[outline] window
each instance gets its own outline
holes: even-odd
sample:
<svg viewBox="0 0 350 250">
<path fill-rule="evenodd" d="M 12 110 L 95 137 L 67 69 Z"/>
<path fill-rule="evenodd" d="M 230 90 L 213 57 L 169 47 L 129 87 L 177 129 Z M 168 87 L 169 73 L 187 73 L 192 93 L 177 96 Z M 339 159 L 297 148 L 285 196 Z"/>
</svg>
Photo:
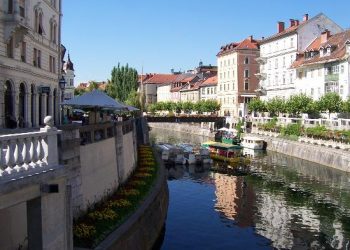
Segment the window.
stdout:
<svg viewBox="0 0 350 250">
<path fill-rule="evenodd" d="M 209 95 L 210 91 L 208 87 L 207 90 L 207 95 Z"/>
<path fill-rule="evenodd" d="M 333 67 L 332 65 L 332 73 L 334 74 L 338 74 L 339 72 L 339 66 L 338 65 L 334 65 Z"/>
<path fill-rule="evenodd" d="M 341 73 L 344 73 L 344 65 L 341 65 Z"/>
<path fill-rule="evenodd" d="M 220 73 L 220 79 L 222 79 L 222 73 Z"/>
<path fill-rule="evenodd" d="M 312 78 L 314 77 L 314 69 L 311 69 L 310 72 L 311 79 Z"/>
<path fill-rule="evenodd" d="M 14 58 L 14 50 L 13 41 L 13 37 L 11 37 L 9 41 L 7 43 L 7 57 L 12 58 Z"/>
<path fill-rule="evenodd" d="M 33 65 L 36 67 L 41 68 L 41 51 L 35 48 L 34 47 L 33 54 Z"/>
<path fill-rule="evenodd" d="M 268 68 L 270 71 L 271 67 L 271 60 L 269 60 L 268 63 Z"/>
<path fill-rule="evenodd" d="M 275 80 L 274 85 L 278 85 L 278 75 L 275 75 Z"/>
<path fill-rule="evenodd" d="M 213 88 L 210 88 L 211 94 L 213 94 Z"/>
<path fill-rule="evenodd" d="M 235 64 L 235 59 L 233 57 L 232 62 L 232 64 Z"/>
<path fill-rule="evenodd" d="M 224 72 L 224 80 L 226 77 L 226 72 Z"/>
<path fill-rule="evenodd" d="M 293 73 L 290 73 L 290 83 L 293 83 Z"/>
<path fill-rule="evenodd" d="M 21 17 L 25 17 L 25 0 L 19 0 L 19 13 Z"/>
<path fill-rule="evenodd" d="M 42 11 L 40 9 L 36 9 L 35 12 L 35 28 L 36 32 L 40 34 L 41 36 L 43 33 L 43 24 L 42 26 L 43 16 Z"/>
<path fill-rule="evenodd" d="M 314 94 L 314 88 L 311 88 L 310 93 L 312 97 Z"/>
<path fill-rule="evenodd" d="M 294 38 L 290 38 L 290 48 L 293 48 L 294 46 Z"/>
<path fill-rule="evenodd" d="M 283 73 L 282 80 L 282 84 L 285 84 L 286 83 L 285 79 L 285 75 Z"/>
<path fill-rule="evenodd" d="M 49 58 L 49 68 L 50 72 L 55 73 L 56 73 L 56 62 L 55 57 L 51 56 Z"/>
<path fill-rule="evenodd" d="M 26 62 L 26 42 L 22 42 L 21 45 L 21 60 L 22 62 Z"/>
<path fill-rule="evenodd" d="M 298 78 L 301 79 L 303 76 L 303 72 L 301 70 L 298 74 Z"/>
<path fill-rule="evenodd" d="M 245 57 L 244 64 L 249 64 L 249 58 L 247 57 Z"/>
<path fill-rule="evenodd" d="M 205 88 L 202 89 L 202 93 L 204 96 L 205 92 Z"/>
<path fill-rule="evenodd" d="M 244 84 L 244 90 L 249 90 L 249 82 L 246 80 Z"/>
<path fill-rule="evenodd" d="M 235 75 L 235 71 L 233 69 L 232 74 L 233 78 Z"/>
<path fill-rule="evenodd" d="M 283 68 L 287 67 L 286 66 L 285 61 L 285 55 L 283 58 Z"/>
<path fill-rule="evenodd" d="M 275 62 L 275 69 L 279 68 L 278 67 L 278 59 L 276 57 Z"/>
<path fill-rule="evenodd" d="M 340 86 L 340 92 L 339 90 L 340 95 L 343 95 L 343 85 Z"/>
<path fill-rule="evenodd" d="M 292 64 L 294 60 L 293 54 L 292 56 L 291 54 L 290 60 L 290 64 Z"/>
<path fill-rule="evenodd" d="M 50 41 L 51 41 L 56 44 L 57 38 L 56 40 L 57 34 L 57 25 L 55 21 L 56 20 L 51 20 L 50 23 Z"/>
<path fill-rule="evenodd" d="M 245 78 L 249 77 L 249 70 L 247 68 L 244 72 L 244 77 L 247 77 Z"/>
<path fill-rule="evenodd" d="M 8 0 L 8 9 L 7 13 L 10 14 L 14 13 L 13 12 L 13 0 Z"/>
</svg>

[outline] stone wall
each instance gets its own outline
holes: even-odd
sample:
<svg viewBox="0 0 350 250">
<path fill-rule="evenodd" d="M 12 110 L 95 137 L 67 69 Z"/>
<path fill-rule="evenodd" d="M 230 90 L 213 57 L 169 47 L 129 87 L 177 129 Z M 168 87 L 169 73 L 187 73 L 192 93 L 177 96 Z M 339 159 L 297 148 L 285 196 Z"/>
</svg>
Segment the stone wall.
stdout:
<svg viewBox="0 0 350 250">
<path fill-rule="evenodd" d="M 81 176 L 81 186 L 83 198 L 82 210 L 85 210 L 89 205 L 98 201 L 108 193 L 117 188 L 119 184 L 118 177 L 118 168 L 115 151 L 116 151 L 114 138 L 110 138 L 102 141 L 82 146 L 80 146 L 80 154 L 81 168 L 80 172 Z"/>
<path fill-rule="evenodd" d="M 203 128 L 199 125 L 201 124 L 194 124 L 194 125 L 187 123 L 149 123 L 149 126 L 152 128 L 158 128 L 171 130 L 189 134 L 194 134 L 196 135 L 209 137 L 214 138 L 215 133 L 210 132 L 210 130 L 206 128 Z"/>
<path fill-rule="evenodd" d="M 166 178 L 164 171 L 164 167 L 160 164 L 158 172 L 158 177 L 155 185 L 146 199 L 134 214 L 121 226 L 107 237 L 100 245 L 95 248 L 96 250 L 115 249 L 133 250 L 134 249 L 152 249 L 152 248 L 159 237 L 163 228 L 166 219 L 169 200 L 169 193 Z"/>
<path fill-rule="evenodd" d="M 287 140 L 276 138 L 269 137 L 265 136 L 258 136 L 263 138 L 267 143 L 267 150 L 269 150 L 306 160 L 337 169 L 348 172 L 350 172 L 350 153 L 345 151 L 319 146 Z"/>
</svg>

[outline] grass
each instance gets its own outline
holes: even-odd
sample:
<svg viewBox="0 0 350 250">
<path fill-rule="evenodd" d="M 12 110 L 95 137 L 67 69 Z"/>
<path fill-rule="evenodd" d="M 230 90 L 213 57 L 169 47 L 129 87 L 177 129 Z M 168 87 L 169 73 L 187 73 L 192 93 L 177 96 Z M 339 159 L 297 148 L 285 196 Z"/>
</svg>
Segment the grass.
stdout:
<svg viewBox="0 0 350 250">
<path fill-rule="evenodd" d="M 112 194 L 103 198 L 100 202 L 94 204 L 88 209 L 86 213 L 74 221 L 73 225 L 74 245 L 76 247 L 82 247 L 91 248 L 95 247 L 109 235 L 113 231 L 125 221 L 139 206 L 151 189 L 157 177 L 157 165 L 152 151 L 149 146 L 140 146 L 138 150 L 139 154 L 138 165 L 134 172 L 127 182 Z"/>
</svg>

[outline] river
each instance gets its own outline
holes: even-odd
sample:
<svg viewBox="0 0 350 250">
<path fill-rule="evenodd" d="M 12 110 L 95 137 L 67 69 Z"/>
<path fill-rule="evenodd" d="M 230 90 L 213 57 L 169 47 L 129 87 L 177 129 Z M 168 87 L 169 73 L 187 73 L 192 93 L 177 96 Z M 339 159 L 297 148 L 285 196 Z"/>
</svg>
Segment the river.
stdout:
<svg viewBox="0 0 350 250">
<path fill-rule="evenodd" d="M 344 172 L 302 160 L 271 152 L 255 157 L 252 162 L 251 173 L 245 176 L 238 176 L 216 173 L 199 166 L 178 166 L 167 169 L 169 191 L 170 195 L 168 213 L 163 237 L 160 243 L 160 249 L 350 249 L 350 175 Z M 198 144 L 208 139 L 203 137 L 160 129 L 152 129 L 150 133 L 152 142 L 189 143 Z"/>
</svg>

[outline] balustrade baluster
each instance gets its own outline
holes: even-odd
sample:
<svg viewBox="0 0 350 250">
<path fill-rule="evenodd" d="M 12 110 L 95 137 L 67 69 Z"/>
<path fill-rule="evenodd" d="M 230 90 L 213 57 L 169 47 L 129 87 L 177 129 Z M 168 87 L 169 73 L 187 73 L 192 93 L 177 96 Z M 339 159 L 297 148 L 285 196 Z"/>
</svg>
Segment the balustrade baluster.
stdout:
<svg viewBox="0 0 350 250">
<path fill-rule="evenodd" d="M 33 169 L 34 168 L 37 166 L 36 162 L 38 161 L 37 148 L 38 139 L 37 137 L 33 137 L 32 140 L 29 153 L 30 153 L 30 157 L 31 161 L 30 165 Z"/>
<path fill-rule="evenodd" d="M 20 172 L 21 168 L 21 150 L 20 146 L 21 142 L 19 140 L 15 140 L 14 158 L 14 165 L 13 169 L 17 172 Z"/>
<path fill-rule="evenodd" d="M 28 138 L 24 138 L 22 153 L 23 165 L 23 169 L 28 170 L 30 166 L 29 164 L 30 162 L 30 142 Z"/>
<path fill-rule="evenodd" d="M 4 155 L 5 155 L 3 147 L 3 143 L 4 142 L 0 141 L 0 177 L 4 175 L 3 174 L 6 168 L 5 159 Z"/>
<path fill-rule="evenodd" d="M 46 165 L 44 161 L 43 162 L 44 154 L 42 144 L 43 140 L 42 136 L 39 136 L 38 140 L 37 149 L 37 153 L 38 159 L 37 164 L 41 167 L 45 165 Z"/>
<path fill-rule="evenodd" d="M 5 159 L 6 164 L 7 168 L 4 170 L 9 174 L 11 174 L 13 170 L 14 164 L 15 166 L 14 153 L 14 142 L 13 140 L 9 140 L 7 145 L 7 149 Z"/>
</svg>

